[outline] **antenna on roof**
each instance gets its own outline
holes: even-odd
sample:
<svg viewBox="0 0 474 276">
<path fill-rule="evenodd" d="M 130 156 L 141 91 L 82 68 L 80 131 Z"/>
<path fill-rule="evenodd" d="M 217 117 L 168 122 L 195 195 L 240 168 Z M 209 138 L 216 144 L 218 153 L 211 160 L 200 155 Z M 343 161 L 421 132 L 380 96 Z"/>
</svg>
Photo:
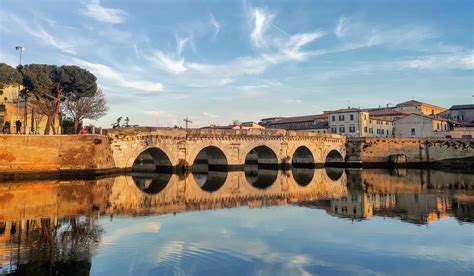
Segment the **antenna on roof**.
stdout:
<svg viewBox="0 0 474 276">
<path fill-rule="evenodd" d="M 350 100 L 347 100 L 348 104 L 348 108 L 350 108 Z"/>
</svg>

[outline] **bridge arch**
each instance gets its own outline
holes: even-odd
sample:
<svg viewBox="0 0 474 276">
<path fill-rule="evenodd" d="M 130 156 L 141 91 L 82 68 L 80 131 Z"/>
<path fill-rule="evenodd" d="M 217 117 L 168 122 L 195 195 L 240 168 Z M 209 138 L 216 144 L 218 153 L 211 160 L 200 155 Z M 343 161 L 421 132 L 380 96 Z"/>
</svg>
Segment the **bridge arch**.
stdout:
<svg viewBox="0 0 474 276">
<path fill-rule="evenodd" d="M 260 145 L 255 147 L 246 154 L 244 165 L 256 165 L 260 169 L 278 169 L 278 158 L 276 153 L 269 147 L 264 145 Z"/>
<path fill-rule="evenodd" d="M 207 146 L 202 148 L 193 160 L 192 171 L 195 172 L 221 171 L 225 171 L 227 169 L 228 165 L 227 157 L 221 149 L 215 146 Z"/>
<path fill-rule="evenodd" d="M 336 166 L 341 164 L 344 163 L 344 157 L 342 153 L 339 150 L 335 149 L 330 149 L 325 158 L 324 162 L 326 166 Z"/>
<path fill-rule="evenodd" d="M 159 148 L 155 147 L 151 147 L 138 154 L 133 163 L 131 167 L 132 171 L 137 172 L 172 172 L 173 168 L 173 164 L 168 156 L 164 151 Z"/>
<path fill-rule="evenodd" d="M 292 158 L 292 167 L 294 167 L 313 168 L 315 164 L 315 158 L 313 154 L 309 148 L 305 146 L 299 146 L 294 152 Z"/>
</svg>

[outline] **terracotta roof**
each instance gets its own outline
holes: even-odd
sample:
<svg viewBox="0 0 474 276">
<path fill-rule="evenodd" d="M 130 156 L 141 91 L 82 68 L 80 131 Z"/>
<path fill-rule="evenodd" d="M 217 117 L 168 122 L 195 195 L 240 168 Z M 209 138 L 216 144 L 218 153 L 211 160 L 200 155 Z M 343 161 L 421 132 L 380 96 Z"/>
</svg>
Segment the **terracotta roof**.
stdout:
<svg viewBox="0 0 474 276">
<path fill-rule="evenodd" d="M 203 127 L 200 129 L 232 129 L 236 127 L 235 125 L 219 126 L 212 125 L 210 126 Z"/>
<path fill-rule="evenodd" d="M 376 117 L 379 116 L 398 116 L 396 115 L 403 116 L 408 115 L 408 113 L 401 112 L 391 108 L 384 108 L 384 109 L 368 110 L 369 111 L 369 115 L 372 116 Z"/>
<path fill-rule="evenodd" d="M 445 118 L 439 117 L 434 117 L 420 114 L 414 113 L 413 113 L 401 118 L 398 119 L 394 121 L 397 121 L 406 118 L 410 116 L 418 116 L 426 118 L 433 120 L 442 121 L 448 122 L 456 124 L 459 124 L 459 122 L 453 121 Z"/>
<path fill-rule="evenodd" d="M 452 110 L 461 110 L 470 109 L 474 109 L 474 104 L 468 104 L 464 105 L 454 105 L 449 109 Z"/>
<path fill-rule="evenodd" d="M 364 110 L 357 108 L 348 108 L 344 109 L 340 109 L 332 111 L 325 111 L 325 113 L 330 113 L 328 114 L 334 113 L 338 113 L 353 112 L 357 112 L 364 111 Z"/>
<path fill-rule="evenodd" d="M 403 102 L 396 105 L 396 107 L 402 106 L 417 105 L 426 105 L 439 108 L 444 108 L 439 106 L 438 106 L 414 100 L 410 100 L 410 101 Z"/>
<path fill-rule="evenodd" d="M 285 117 L 270 124 L 272 125 L 281 124 L 292 123 L 303 122 L 307 122 L 317 120 L 323 120 L 328 118 L 328 114 L 323 114 L 310 115 L 302 116 L 289 117 Z"/>
</svg>

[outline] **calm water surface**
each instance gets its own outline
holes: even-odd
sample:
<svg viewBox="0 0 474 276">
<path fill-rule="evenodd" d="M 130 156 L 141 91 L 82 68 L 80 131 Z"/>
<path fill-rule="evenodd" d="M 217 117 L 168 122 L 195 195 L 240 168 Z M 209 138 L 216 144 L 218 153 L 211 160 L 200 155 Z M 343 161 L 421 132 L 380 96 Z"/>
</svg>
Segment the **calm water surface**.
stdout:
<svg viewBox="0 0 474 276">
<path fill-rule="evenodd" d="M 206 174 L 173 175 L 167 174 L 120 176 L 95 180 L 76 180 L 72 181 L 44 180 L 0 183 L 0 274 L 66 275 L 144 275 L 249 275 L 372 274 L 474 274 L 474 175 L 439 171 L 416 170 L 296 169 L 289 171 L 259 170 L 253 167 L 240 172 L 210 172 Z"/>
</svg>

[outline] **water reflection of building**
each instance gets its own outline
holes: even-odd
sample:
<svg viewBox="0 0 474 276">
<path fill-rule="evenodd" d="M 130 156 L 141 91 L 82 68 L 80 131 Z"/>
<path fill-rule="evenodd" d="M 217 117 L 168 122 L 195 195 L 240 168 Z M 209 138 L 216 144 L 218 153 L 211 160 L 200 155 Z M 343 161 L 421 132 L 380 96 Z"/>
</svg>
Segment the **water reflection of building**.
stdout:
<svg viewBox="0 0 474 276">
<path fill-rule="evenodd" d="M 331 213 L 337 216 L 350 218 L 355 219 L 364 219 L 372 217 L 373 213 L 372 206 L 366 194 L 360 193 L 353 193 L 349 192 L 347 196 L 331 200 Z"/>
<path fill-rule="evenodd" d="M 461 221 L 470 222 L 474 221 L 474 195 L 472 191 L 474 180 L 474 175 L 461 174 L 439 171 L 407 170 L 395 171 L 377 170 L 348 170 L 347 183 L 349 188 L 347 195 L 327 201 L 318 201 L 311 204 L 307 203 L 302 205 L 324 209 L 328 213 L 338 217 L 358 220 L 369 219 L 373 216 L 389 217 L 416 224 L 426 224 L 447 217 L 451 214 Z"/>
</svg>

